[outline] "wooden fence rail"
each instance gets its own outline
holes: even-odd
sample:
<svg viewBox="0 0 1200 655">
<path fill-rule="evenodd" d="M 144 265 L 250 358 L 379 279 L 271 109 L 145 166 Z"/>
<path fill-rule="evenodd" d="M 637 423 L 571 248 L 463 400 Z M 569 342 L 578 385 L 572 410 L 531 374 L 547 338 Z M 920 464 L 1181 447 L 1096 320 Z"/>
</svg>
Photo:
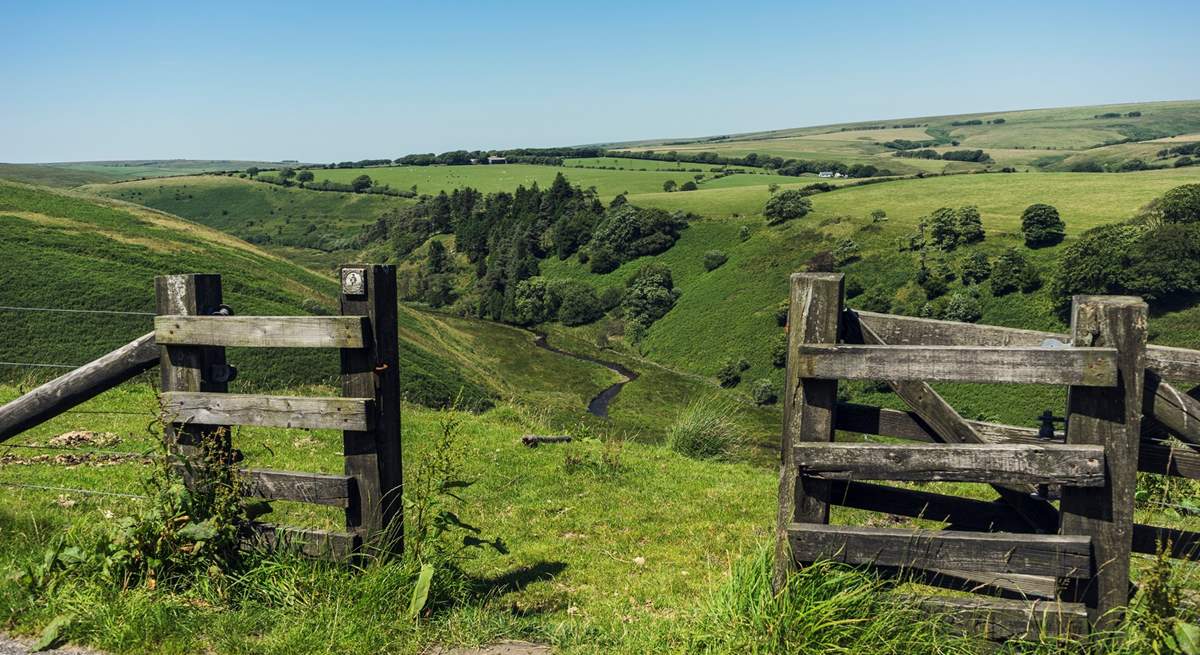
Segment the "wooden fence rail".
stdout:
<svg viewBox="0 0 1200 655">
<path fill-rule="evenodd" d="M 1134 492 L 1137 471 L 1197 478 L 1200 474 L 1200 452 L 1164 440 L 1172 436 L 1200 445 L 1200 403 L 1165 380 L 1200 380 L 1200 352 L 1146 344 L 1147 309 L 1139 298 L 1090 296 L 1075 297 L 1070 335 L 895 316 L 842 309 L 842 276 L 827 272 L 792 276 L 774 584 L 781 585 L 790 571 L 818 557 L 871 565 L 940 586 L 1002 596 L 1007 600 L 934 597 L 922 603 L 931 609 L 957 611 L 960 624 L 1003 639 L 1039 631 L 1076 633 L 1115 626 L 1129 600 L 1130 555 L 1169 547 L 1172 556 L 1199 558 L 1200 533 L 1134 523 Z M 932 381 L 1067 384 L 1066 430 L 1027 428 L 964 419 L 928 383 Z M 864 528 L 828 525 L 830 504 L 948 523 L 945 530 Z M 904 411 L 836 402 L 838 379 L 884 380 L 909 409 Z M 986 481 L 998 492 L 996 501 L 983 501 L 865 481 Z M 832 443 L 837 430 L 885 436 L 918 443 Z M 1050 486 L 1062 490 L 1058 508 L 1044 494 Z"/>
</svg>

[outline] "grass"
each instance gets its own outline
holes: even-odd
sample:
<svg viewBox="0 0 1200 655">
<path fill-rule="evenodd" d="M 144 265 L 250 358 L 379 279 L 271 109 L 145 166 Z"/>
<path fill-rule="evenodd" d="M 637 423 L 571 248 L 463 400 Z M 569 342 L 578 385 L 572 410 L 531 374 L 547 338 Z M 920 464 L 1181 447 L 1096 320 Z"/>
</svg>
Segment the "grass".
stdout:
<svg viewBox="0 0 1200 655">
<path fill-rule="evenodd" d="M 559 653 L 762 653 L 791 652 L 990 653 L 987 643 L 954 635 L 945 625 L 890 597 L 891 587 L 868 573 L 821 563 L 792 578 L 784 594 L 770 593 L 770 542 L 775 514 L 777 475 L 774 466 L 693 460 L 662 446 L 640 444 L 602 433 L 575 443 L 531 449 L 519 445 L 521 434 L 545 431 L 544 413 L 505 403 L 483 415 L 437 412 L 410 405 L 404 406 L 404 461 L 409 470 L 426 458 L 446 420 L 457 421 L 464 474 L 476 483 L 463 491 L 459 518 L 504 541 L 510 553 L 483 552 L 463 562 L 465 577 L 454 595 L 435 589 L 434 612 L 416 624 L 403 615 L 416 572 L 409 563 L 370 562 L 361 570 L 277 557 L 254 559 L 225 586 L 200 585 L 181 593 L 137 587 L 121 592 L 84 577 L 68 577 L 46 596 L 31 596 L 7 576 L 0 579 L 0 627 L 18 634 L 34 634 L 58 615 L 70 614 L 67 637 L 115 653 L 202 652 L 220 653 L 363 652 L 420 653 L 433 644 L 474 645 L 506 637 L 549 642 Z M 151 384 L 126 384 L 78 408 L 81 413 L 62 415 L 6 443 L 2 468 L 5 492 L 0 498 L 0 570 L 37 560 L 49 543 L 86 543 L 141 501 L 123 497 L 19 486 L 68 487 L 138 495 L 147 467 L 135 461 L 99 466 L 89 462 L 29 461 L 54 436 L 77 428 L 115 433 L 121 441 L 104 446 L 108 451 L 155 452 L 157 438 L 145 429 L 157 409 Z M 336 432 L 244 427 L 233 436 L 248 465 L 288 470 L 339 471 L 341 438 Z M 271 521 L 337 530 L 341 514 L 328 509 L 276 502 Z M 833 523 L 873 525 L 877 515 L 834 507 Z M 921 488 L 976 497 L 991 497 L 978 485 L 936 483 Z M 1168 522 L 1162 513 L 1142 509 L 1138 521 Z M 1181 564 L 1177 582 L 1194 583 L 1191 566 Z M 1071 644 L 1037 646 L 1040 652 L 1072 652 Z M 20 393 L 18 388 L 0 385 L 0 403 Z M 1187 517 L 1171 523 L 1195 530 L 1199 519 Z M 332 391 L 307 387 L 294 392 L 309 395 Z M 1123 646 L 1111 652 L 1139 652 Z"/>
<path fill-rule="evenodd" d="M 379 195 L 308 191 L 225 176 L 190 176 L 88 186 L 84 190 L 106 197 L 124 200 L 168 212 L 236 236 L 314 268 L 328 270 L 355 257 L 349 243 L 365 225 L 373 224 L 386 213 L 413 204 L 413 200 Z"/>
<path fill-rule="evenodd" d="M 666 445 L 676 452 L 697 459 L 719 459 L 731 456 L 738 450 L 744 438 L 732 416 L 736 410 L 727 400 L 712 396 L 694 399 L 667 430 Z"/>
<path fill-rule="evenodd" d="M 154 177 L 195 174 L 216 171 L 243 170 L 251 166 L 262 168 L 277 168 L 279 163 L 231 160 L 129 160 L 122 161 L 71 162 L 42 164 L 0 164 L 0 179 L 58 187 L 73 187 L 85 184 Z"/>
</svg>

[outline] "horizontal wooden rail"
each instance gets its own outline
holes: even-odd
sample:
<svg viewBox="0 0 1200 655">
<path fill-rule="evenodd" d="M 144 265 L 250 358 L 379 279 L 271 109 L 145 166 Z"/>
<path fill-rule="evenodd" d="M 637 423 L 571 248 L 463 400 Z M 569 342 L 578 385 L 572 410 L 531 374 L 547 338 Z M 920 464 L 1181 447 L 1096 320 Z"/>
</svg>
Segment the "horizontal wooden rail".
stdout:
<svg viewBox="0 0 1200 655">
<path fill-rule="evenodd" d="M 940 439 L 915 413 L 850 403 L 838 403 L 836 417 L 836 429 L 863 434 L 876 435 L 924 442 L 941 443 Z M 1200 452 L 1187 446 L 1173 446 L 1161 440 L 1143 439 L 1139 445 L 1138 471 L 1200 480 Z M 1056 441 L 1039 438 L 1039 429 L 977 421 L 967 421 L 983 439 L 992 443 L 1015 443 L 1048 444 Z M 1054 439 L 1061 442 L 1063 433 L 1059 432 Z"/>
<path fill-rule="evenodd" d="M 1135 523 L 1133 527 L 1132 540 L 1132 552 L 1154 555 L 1163 547 L 1168 547 L 1171 557 L 1194 560 L 1200 560 L 1200 532 L 1188 531 L 1175 528 L 1156 526 Z"/>
<path fill-rule="evenodd" d="M 350 559 L 361 545 L 360 536 L 350 533 L 311 529 L 304 529 L 256 522 L 246 525 L 243 540 L 243 547 L 248 548 L 279 549 L 295 551 L 307 557 L 344 561 Z"/>
<path fill-rule="evenodd" d="M 827 479 L 925 481 L 994 482 L 1040 484 L 1065 484 L 1084 487 L 1102 486 L 1105 482 L 1104 451 L 1103 446 L 1054 444 L 920 444 L 802 443 L 793 446 L 794 460 L 803 475 Z"/>
<path fill-rule="evenodd" d="M 242 478 L 241 493 L 246 496 L 270 500 L 283 500 L 333 506 L 345 508 L 349 506 L 349 500 L 354 492 L 354 478 L 350 476 L 273 470 L 267 469 L 244 469 L 239 472 Z"/>
<path fill-rule="evenodd" d="M 832 379 L 861 379 L 899 381 L 1002 383 L 1036 383 L 1110 387 L 1116 385 L 1116 350 L 1109 348 L 1056 348 L 948 346 L 833 345 L 806 344 L 799 347 L 793 358 L 798 376 L 805 378 Z"/>
<path fill-rule="evenodd" d="M 159 364 L 160 351 L 155 342 L 154 334 L 150 333 L 38 387 L 0 407 L 0 442 L 68 410 Z"/>
<path fill-rule="evenodd" d="M 954 531 L 873 528 L 792 523 L 787 530 L 795 559 L 802 562 L 829 559 L 855 565 L 870 565 L 931 570 L 950 569 L 969 571 L 1013 573 L 1070 578 L 1086 578 L 1091 576 L 1091 538 L 1086 536 L 1003 533 L 974 533 Z"/>
<path fill-rule="evenodd" d="M 901 345 L 918 345 L 1039 346 L 1049 339 L 1065 344 L 1072 340 L 1068 334 L 919 318 L 847 309 L 845 319 L 848 331 L 852 335 L 857 331 L 859 320 L 868 325 L 887 343 Z M 1149 344 L 1146 353 L 1146 366 L 1168 380 L 1200 382 L 1200 350 L 1164 346 Z"/>
<path fill-rule="evenodd" d="M 167 419 L 177 423 L 193 423 L 203 425 L 246 425 L 291 428 L 367 431 L 373 427 L 372 423 L 374 399 L 361 398 L 260 396 L 256 395 L 195 392 L 166 392 L 161 394 L 163 410 Z"/>
<path fill-rule="evenodd" d="M 950 624 L 962 630 L 979 634 L 992 640 L 1006 640 L 1014 638 L 1037 640 L 1039 636 L 1049 638 L 1066 635 L 1082 636 L 1088 633 L 1088 614 L 1085 606 L 1080 603 L 1065 603 L 1053 601 L 1029 601 L 983 598 L 928 597 L 914 600 L 917 605 L 928 612 L 943 614 Z"/>
<path fill-rule="evenodd" d="M 325 348 L 364 348 L 368 319 L 364 316 L 284 316 L 280 317 L 262 316 L 200 316 L 162 315 L 155 318 L 156 341 L 160 345 L 190 345 L 240 347 Z"/>
</svg>

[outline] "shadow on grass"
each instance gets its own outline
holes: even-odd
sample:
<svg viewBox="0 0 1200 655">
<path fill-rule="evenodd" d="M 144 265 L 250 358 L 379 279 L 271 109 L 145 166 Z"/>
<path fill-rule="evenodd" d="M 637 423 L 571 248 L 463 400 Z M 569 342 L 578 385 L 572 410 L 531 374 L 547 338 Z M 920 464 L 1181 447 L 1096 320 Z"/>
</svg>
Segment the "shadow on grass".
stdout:
<svg viewBox="0 0 1200 655">
<path fill-rule="evenodd" d="M 563 562 L 542 561 L 531 565 L 522 566 L 495 577 L 487 578 L 478 578 L 473 581 L 474 592 L 483 597 L 494 597 L 514 592 L 518 592 L 535 583 L 551 580 L 560 574 L 567 568 L 567 564 Z"/>
</svg>

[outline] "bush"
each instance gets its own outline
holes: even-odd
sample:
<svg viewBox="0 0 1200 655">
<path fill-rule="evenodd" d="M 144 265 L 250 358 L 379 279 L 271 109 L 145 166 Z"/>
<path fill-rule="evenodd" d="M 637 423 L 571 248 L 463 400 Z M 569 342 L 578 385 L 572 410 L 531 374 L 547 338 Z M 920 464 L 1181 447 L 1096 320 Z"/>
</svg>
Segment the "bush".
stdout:
<svg viewBox="0 0 1200 655">
<path fill-rule="evenodd" d="M 992 270 L 991 281 L 991 288 L 994 296 L 1001 296 L 1018 290 L 1026 293 L 1034 291 L 1041 286 L 1041 278 L 1036 268 L 1019 252 L 1015 249 L 1009 249 L 999 257 Z"/>
<path fill-rule="evenodd" d="M 851 238 L 841 239 L 835 248 L 832 253 L 834 260 L 836 266 L 841 266 L 852 262 L 858 259 L 860 250 L 858 245 Z"/>
<path fill-rule="evenodd" d="M 963 263 L 961 277 L 962 281 L 966 284 L 977 284 L 987 279 L 991 273 L 991 265 L 987 256 L 983 253 L 977 251 L 968 256 Z"/>
<path fill-rule="evenodd" d="M 985 237 L 985 232 L 983 227 L 980 213 L 977 207 L 973 205 L 969 205 L 958 208 L 957 213 L 959 237 L 962 242 L 970 244 L 982 241 Z"/>
<path fill-rule="evenodd" d="M 564 280 L 556 283 L 552 290 L 558 301 L 557 317 L 559 321 L 568 326 L 576 326 L 590 323 L 600 318 L 603 314 L 599 298 L 594 288 L 585 283 L 573 280 Z"/>
<path fill-rule="evenodd" d="M 599 295 L 600 305 L 603 311 L 608 312 L 620 305 L 624 296 L 624 291 L 617 286 L 608 287 L 601 291 Z"/>
<path fill-rule="evenodd" d="M 786 365 L 789 341 L 787 333 L 778 335 L 772 347 L 771 356 L 772 354 L 772 365 L 776 368 L 784 368 Z"/>
<path fill-rule="evenodd" d="M 922 267 L 918 272 L 916 278 L 917 283 L 925 292 L 927 299 L 935 299 L 945 294 L 948 290 L 948 285 L 944 276 L 935 272 L 931 272 L 928 268 Z"/>
<path fill-rule="evenodd" d="M 811 201 L 798 190 L 791 189 L 774 195 L 767 202 L 763 211 L 769 225 L 775 225 L 807 215 L 812 209 Z"/>
<path fill-rule="evenodd" d="M 1168 223 L 1190 223 L 1200 221 L 1200 184 L 1189 184 L 1172 188 L 1163 195 L 1160 202 L 1163 220 Z"/>
<path fill-rule="evenodd" d="M 1132 265 L 1130 258 L 1135 245 L 1145 230 L 1141 227 L 1127 224 L 1110 224 L 1091 229 L 1063 249 L 1053 281 L 1052 291 L 1061 311 L 1069 307 L 1071 296 L 1078 294 L 1118 294 L 1124 292 L 1123 280 L 1125 273 Z"/>
<path fill-rule="evenodd" d="M 369 188 L 373 185 L 373 181 L 369 176 L 364 174 L 365 175 L 360 175 L 352 180 L 351 187 L 354 192 L 360 192 Z"/>
<path fill-rule="evenodd" d="M 751 392 L 754 402 L 758 405 L 768 405 L 775 404 L 778 399 L 778 394 L 775 386 L 769 379 L 758 379 L 751 386 Z"/>
<path fill-rule="evenodd" d="M 627 280 L 622 303 L 626 319 L 631 323 L 640 325 L 644 328 L 648 327 L 667 313 L 674 305 L 679 295 L 679 291 L 674 288 L 671 270 L 661 263 L 651 262 L 640 267 L 638 271 Z"/>
<path fill-rule="evenodd" d="M 605 274 L 611 272 L 620 266 L 621 263 L 614 253 L 608 248 L 601 247 L 595 249 L 588 255 L 588 259 L 583 259 L 584 255 L 582 250 L 580 255 L 581 262 L 589 262 L 589 268 L 592 273 L 599 274 Z"/>
<path fill-rule="evenodd" d="M 1033 248 L 1054 245 L 1062 241 L 1065 235 L 1065 225 L 1055 207 L 1044 204 L 1035 204 L 1026 208 L 1022 215 L 1022 232 L 1024 236 L 1026 246 Z"/>
<path fill-rule="evenodd" d="M 741 432 L 733 418 L 737 410 L 730 401 L 713 396 L 692 401 L 667 430 L 666 441 L 669 448 L 685 456 L 697 459 L 726 459 L 744 442 Z"/>
<path fill-rule="evenodd" d="M 863 293 L 864 289 L 861 282 L 858 278 L 851 278 L 846 281 L 845 286 L 845 295 L 848 299 L 857 297 Z"/>
<path fill-rule="evenodd" d="M 749 368 L 749 363 L 743 359 L 736 360 L 731 358 L 727 360 L 717 371 L 716 376 L 721 386 L 725 388 L 729 388 L 736 387 L 741 381 L 741 374 Z"/>
<path fill-rule="evenodd" d="M 685 192 L 690 191 L 694 191 L 698 189 L 698 187 L 695 181 L 688 180 L 679 187 L 679 190 Z"/>
<path fill-rule="evenodd" d="M 556 312 L 549 284 L 545 278 L 538 276 L 518 282 L 515 292 L 515 310 L 514 321 L 520 325 L 535 325 L 550 320 L 555 316 Z"/>
<path fill-rule="evenodd" d="M 867 311 L 882 313 L 888 313 L 891 307 L 891 296 L 879 287 L 874 287 L 863 294 L 857 303 L 858 308 Z"/>
<path fill-rule="evenodd" d="M 959 243 L 959 223 L 957 213 L 953 208 L 943 207 L 936 210 L 929 216 L 924 219 L 927 223 L 930 240 L 933 245 L 946 250 L 953 250 Z"/>
<path fill-rule="evenodd" d="M 718 250 L 710 250 L 704 254 L 703 259 L 704 268 L 708 271 L 712 271 L 724 264 L 728 258 L 725 252 Z"/>
<path fill-rule="evenodd" d="M 973 294 L 965 290 L 956 292 L 950 296 L 942 315 L 945 320 L 975 323 L 982 317 L 982 307 L 978 298 Z"/>
<path fill-rule="evenodd" d="M 739 239 L 744 242 L 748 240 L 751 236 L 751 232 L 748 226 L 744 225 L 739 229 Z"/>
</svg>

